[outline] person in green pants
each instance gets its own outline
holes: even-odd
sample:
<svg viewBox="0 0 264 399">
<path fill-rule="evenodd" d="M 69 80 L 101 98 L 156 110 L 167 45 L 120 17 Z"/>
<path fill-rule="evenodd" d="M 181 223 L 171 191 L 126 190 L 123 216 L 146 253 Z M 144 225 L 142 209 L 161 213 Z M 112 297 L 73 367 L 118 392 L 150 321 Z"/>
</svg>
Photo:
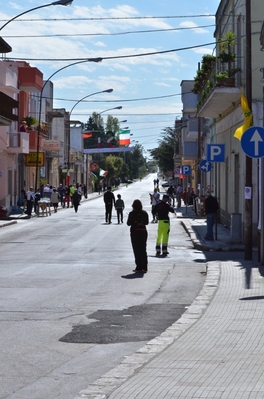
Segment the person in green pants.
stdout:
<svg viewBox="0 0 264 399">
<path fill-rule="evenodd" d="M 174 208 L 168 204 L 169 199 L 169 195 L 165 194 L 160 202 L 156 204 L 153 210 L 153 214 L 156 214 L 158 218 L 158 228 L 156 244 L 156 256 L 162 255 L 163 256 L 167 256 L 168 252 L 168 244 L 170 228 L 170 224 L 169 213 L 175 213 Z"/>
</svg>

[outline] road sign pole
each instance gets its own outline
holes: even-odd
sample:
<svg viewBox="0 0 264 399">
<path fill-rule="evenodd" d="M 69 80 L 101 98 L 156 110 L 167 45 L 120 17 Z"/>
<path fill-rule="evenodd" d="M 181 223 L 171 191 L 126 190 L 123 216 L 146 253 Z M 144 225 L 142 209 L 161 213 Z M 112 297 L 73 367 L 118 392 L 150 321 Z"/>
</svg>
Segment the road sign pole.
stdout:
<svg viewBox="0 0 264 399">
<path fill-rule="evenodd" d="M 264 265 L 264 157 L 262 157 L 260 161 L 261 163 L 261 173 L 260 192 L 260 198 L 261 216 L 261 225 L 260 244 L 260 261 L 261 265 Z M 263 116 L 264 114 L 264 85 L 263 87 Z M 262 69 L 263 77 L 264 79 L 264 66 Z M 263 128 L 264 126 L 264 119 L 263 121 Z"/>
<path fill-rule="evenodd" d="M 251 41 L 251 0 L 246 0 L 246 66 L 247 64 L 246 73 L 246 91 L 248 103 L 252 111 L 252 80 Z M 245 245 L 244 260 L 252 260 L 252 202 L 252 198 L 248 199 L 245 199 L 245 206 L 244 229 L 244 241 Z M 245 186 L 250 187 L 252 193 L 252 157 L 246 156 Z"/>
</svg>

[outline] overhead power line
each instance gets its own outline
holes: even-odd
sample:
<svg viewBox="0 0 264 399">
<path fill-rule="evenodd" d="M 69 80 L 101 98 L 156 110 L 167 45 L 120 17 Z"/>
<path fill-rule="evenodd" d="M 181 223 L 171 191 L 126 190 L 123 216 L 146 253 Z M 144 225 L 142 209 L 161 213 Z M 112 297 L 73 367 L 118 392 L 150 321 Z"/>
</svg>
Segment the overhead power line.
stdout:
<svg viewBox="0 0 264 399">
<path fill-rule="evenodd" d="M 112 56 L 101 57 L 97 57 L 97 62 L 104 61 L 102 60 L 121 59 L 130 58 L 141 57 L 145 56 L 163 54 L 187 50 L 198 48 L 211 45 L 216 45 L 216 42 L 209 42 L 211 43 L 206 43 L 193 46 L 184 47 L 176 49 L 167 50 L 150 52 L 148 53 L 132 54 L 128 55 Z M 48 58 L 40 59 L 42 58 L 24 58 L 23 56 L 23 60 L 28 61 L 40 61 L 44 62 L 57 61 L 68 61 L 66 62 L 73 61 L 71 62 L 79 61 L 83 61 L 87 60 L 87 57 L 83 58 L 66 58 L 62 59 Z M 21 58 L 11 58 L 14 60 L 21 60 Z"/>
<path fill-rule="evenodd" d="M 153 19 L 174 19 L 189 18 L 210 17 L 215 17 L 215 14 L 197 14 L 199 15 L 195 15 L 173 16 L 149 16 L 119 17 L 91 17 L 87 18 L 83 17 L 75 18 L 29 18 L 20 19 L 18 18 L 13 22 L 19 22 L 23 21 L 23 22 L 27 21 L 32 22 L 37 21 L 35 22 L 44 21 L 90 21 L 111 20 L 132 20 Z M 5 20 L 0 20 L 0 22 L 4 23 L 10 21 L 3 19 Z"/>
<path fill-rule="evenodd" d="M 193 30 L 202 29 L 210 27 L 215 27 L 215 24 L 211 25 L 198 26 L 188 27 L 173 28 L 161 29 L 151 29 L 147 30 L 127 31 L 121 32 L 107 33 L 103 32 L 93 33 L 81 33 L 75 34 L 71 33 L 63 34 L 54 34 L 32 35 L 7 35 L 1 37 L 8 38 L 26 38 L 30 37 L 31 38 L 52 37 L 77 37 L 98 36 L 115 36 L 119 35 L 138 34 L 146 33 L 167 32 L 172 31 Z"/>
</svg>

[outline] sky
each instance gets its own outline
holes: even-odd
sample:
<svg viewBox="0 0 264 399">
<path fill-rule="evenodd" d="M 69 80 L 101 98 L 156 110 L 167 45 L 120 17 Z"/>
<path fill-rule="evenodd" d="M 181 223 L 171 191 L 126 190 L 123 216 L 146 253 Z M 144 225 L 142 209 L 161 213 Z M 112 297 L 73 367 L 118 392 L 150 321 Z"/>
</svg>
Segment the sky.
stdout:
<svg viewBox="0 0 264 399">
<path fill-rule="evenodd" d="M 0 33 L 3 38 L 12 48 L 12 53 L 7 54 L 9 59 L 28 61 L 31 66 L 40 69 L 46 79 L 50 78 L 54 85 L 54 108 L 64 108 L 69 112 L 75 104 L 85 96 L 90 96 L 75 106 L 70 118 L 86 123 L 93 112 L 101 113 L 106 122 L 108 113 L 124 123 L 120 123 L 120 128 L 130 128 L 132 145 L 137 143 L 143 146 L 147 158 L 150 149 L 158 147 L 163 129 L 174 126 L 175 119 L 181 117 L 182 104 L 181 99 L 181 80 L 192 80 L 195 75 L 203 54 L 213 54 L 214 44 L 215 14 L 221 0 L 154 0 L 150 1 L 134 0 L 74 0 L 70 6 L 53 5 L 30 12 L 11 22 L 1 30 L 5 22 L 25 11 L 50 3 L 44 0 L 0 1 Z M 112 88 L 113 93 L 97 93 Z M 90 61 L 96 58 L 103 58 L 100 63 Z M 89 61 L 69 66 L 70 64 L 88 59 Z M 106 111 L 121 105 L 123 109 Z"/>
</svg>

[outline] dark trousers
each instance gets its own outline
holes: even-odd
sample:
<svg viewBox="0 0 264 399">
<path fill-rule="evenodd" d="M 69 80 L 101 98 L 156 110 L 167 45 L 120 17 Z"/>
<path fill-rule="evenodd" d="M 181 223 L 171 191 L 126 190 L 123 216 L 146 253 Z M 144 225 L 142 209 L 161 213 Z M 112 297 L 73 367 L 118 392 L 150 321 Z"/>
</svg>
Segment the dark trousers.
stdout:
<svg viewBox="0 0 264 399">
<path fill-rule="evenodd" d="M 109 223 L 111 223 L 112 211 L 112 204 L 106 204 L 105 207 L 105 221 Z"/>
<path fill-rule="evenodd" d="M 117 215 L 118 223 L 120 223 L 120 220 L 123 224 L 123 209 L 121 208 L 117 208 L 116 211 L 117 211 Z"/>
<path fill-rule="evenodd" d="M 27 200 L 27 210 L 26 212 L 28 216 L 31 216 L 33 205 L 33 201 L 31 200 Z"/>
<path fill-rule="evenodd" d="M 79 202 L 74 202 L 73 205 L 75 212 L 79 211 L 78 210 Z"/>
<path fill-rule="evenodd" d="M 147 251 L 147 239 L 148 235 L 147 230 L 146 230 L 135 229 L 131 231 L 131 241 L 135 259 L 136 269 L 136 270 L 141 271 L 147 271 L 148 266 Z"/>
</svg>

